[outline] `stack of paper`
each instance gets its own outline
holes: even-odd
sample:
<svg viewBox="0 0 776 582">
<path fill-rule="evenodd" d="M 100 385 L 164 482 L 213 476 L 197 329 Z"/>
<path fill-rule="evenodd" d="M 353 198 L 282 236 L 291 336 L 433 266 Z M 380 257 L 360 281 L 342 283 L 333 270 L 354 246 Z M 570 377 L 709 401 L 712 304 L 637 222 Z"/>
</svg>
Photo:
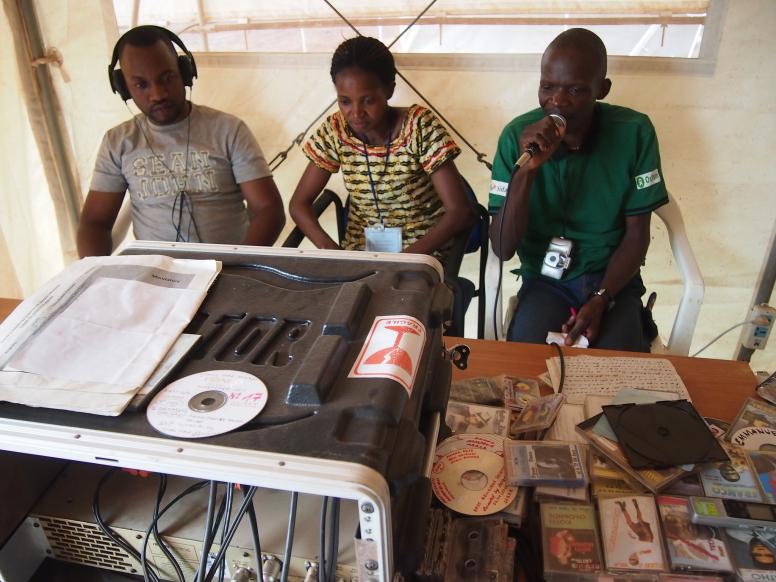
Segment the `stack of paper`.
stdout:
<svg viewBox="0 0 776 582">
<path fill-rule="evenodd" d="M 690 400 L 689 394 L 682 380 L 669 360 L 648 358 L 620 357 L 575 356 L 565 358 L 565 375 L 563 391 L 567 401 L 572 404 L 584 404 L 586 395 L 604 395 L 614 397 L 622 387 L 626 387 L 677 394 L 679 398 Z M 547 360 L 547 366 L 553 388 L 557 391 L 560 381 L 560 359 L 556 357 Z"/>
<path fill-rule="evenodd" d="M 571 442 L 584 442 L 576 430 L 576 425 L 592 415 L 586 414 L 584 405 L 587 399 L 596 399 L 599 405 L 609 403 L 622 388 L 629 388 L 665 394 L 664 400 L 686 399 L 691 400 L 685 385 L 669 360 L 648 358 L 622 357 L 573 356 L 565 358 L 565 374 L 563 390 L 566 399 L 553 425 L 547 433 L 546 438 Z M 548 370 L 549 382 L 557 393 L 560 383 L 560 358 L 554 357 L 546 361 Z"/>
<path fill-rule="evenodd" d="M 91 257 L 74 263 L 18 307 L 0 327 L 0 399 L 21 404 L 109 415 L 119 415 L 153 373 L 197 311 L 221 268 L 219 261 L 176 259 L 154 255 Z"/>
</svg>

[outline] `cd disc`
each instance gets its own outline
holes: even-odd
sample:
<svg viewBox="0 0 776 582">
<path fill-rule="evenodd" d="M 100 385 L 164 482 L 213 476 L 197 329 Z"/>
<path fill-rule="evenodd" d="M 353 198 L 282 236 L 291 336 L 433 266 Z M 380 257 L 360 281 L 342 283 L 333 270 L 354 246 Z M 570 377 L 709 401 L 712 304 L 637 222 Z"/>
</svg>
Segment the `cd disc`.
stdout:
<svg viewBox="0 0 776 582">
<path fill-rule="evenodd" d="M 450 436 L 437 446 L 435 453 L 434 464 L 451 452 L 463 448 L 472 448 L 486 450 L 497 454 L 503 457 L 504 437 L 495 434 L 475 433 L 468 434 L 464 433 Z"/>
<path fill-rule="evenodd" d="M 506 470 L 503 457 L 493 452 L 475 448 L 462 448 L 453 451 L 442 457 L 434 466 L 432 473 L 432 489 L 439 500 L 452 510 L 468 515 L 489 515 L 505 509 L 514 499 L 517 493 L 517 488 L 506 483 Z"/>
<path fill-rule="evenodd" d="M 149 404 L 147 412 L 147 420 L 158 431 L 167 435 L 186 438 L 197 438 L 218 435 L 236 429 L 254 418 L 265 406 L 267 399 L 267 388 L 261 380 L 248 373 L 230 370 L 218 370 L 199 373 L 184 377 L 165 387 Z"/>
</svg>

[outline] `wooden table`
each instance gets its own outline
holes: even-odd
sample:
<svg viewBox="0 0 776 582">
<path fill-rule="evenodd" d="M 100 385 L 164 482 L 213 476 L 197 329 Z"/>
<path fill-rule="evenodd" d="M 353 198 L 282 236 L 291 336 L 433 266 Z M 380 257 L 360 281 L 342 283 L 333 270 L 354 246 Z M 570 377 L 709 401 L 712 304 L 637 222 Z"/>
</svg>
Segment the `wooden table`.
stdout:
<svg viewBox="0 0 776 582">
<path fill-rule="evenodd" d="M 660 357 L 670 360 L 687 387 L 694 404 L 702 415 L 729 421 L 733 419 L 747 396 L 755 396 L 756 379 L 747 362 L 663 355 L 639 354 L 628 352 L 588 349 L 584 350 L 569 348 L 562 350 L 565 356 L 585 355 L 598 356 Z M 493 376 L 504 373 L 519 376 L 535 377 L 546 370 L 546 359 L 557 355 L 556 348 L 547 345 L 511 343 L 461 338 L 446 338 L 447 348 L 461 342 L 471 348 L 466 371 L 453 368 L 453 380 L 479 376 Z"/>
<path fill-rule="evenodd" d="M 584 350 L 563 349 L 566 355 L 622 356 L 645 357 L 664 357 L 672 362 L 692 397 L 694 404 L 703 415 L 729 421 L 733 418 L 747 396 L 755 395 L 756 380 L 747 362 L 663 355 L 656 355 L 592 349 Z M 467 369 L 463 371 L 453 367 L 453 380 L 479 376 L 492 376 L 504 373 L 520 376 L 534 377 L 546 370 L 545 359 L 558 355 L 554 347 L 543 345 L 523 344 L 461 338 L 446 338 L 446 344 L 449 348 L 457 343 L 464 343 L 471 348 Z M 18 305 L 20 300 L 0 298 L 0 322 Z"/>
<path fill-rule="evenodd" d="M 20 302 L 21 300 L 4 298 L 0 298 L 0 322 L 4 320 L 10 313 Z"/>
</svg>

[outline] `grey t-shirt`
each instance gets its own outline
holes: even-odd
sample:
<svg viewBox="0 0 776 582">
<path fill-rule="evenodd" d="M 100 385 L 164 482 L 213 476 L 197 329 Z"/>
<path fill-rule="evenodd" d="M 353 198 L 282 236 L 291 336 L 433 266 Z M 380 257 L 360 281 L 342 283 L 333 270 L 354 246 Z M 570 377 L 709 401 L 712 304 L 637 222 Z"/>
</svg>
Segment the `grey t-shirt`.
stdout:
<svg viewBox="0 0 776 582">
<path fill-rule="evenodd" d="M 235 116 L 202 105 L 192 105 L 190 117 L 171 125 L 154 125 L 142 114 L 109 130 L 104 136 L 97 158 L 90 188 L 102 192 L 130 193 L 134 233 L 137 239 L 235 244 L 243 241 L 249 220 L 239 183 L 272 175 L 260 147 L 248 127 Z"/>
</svg>

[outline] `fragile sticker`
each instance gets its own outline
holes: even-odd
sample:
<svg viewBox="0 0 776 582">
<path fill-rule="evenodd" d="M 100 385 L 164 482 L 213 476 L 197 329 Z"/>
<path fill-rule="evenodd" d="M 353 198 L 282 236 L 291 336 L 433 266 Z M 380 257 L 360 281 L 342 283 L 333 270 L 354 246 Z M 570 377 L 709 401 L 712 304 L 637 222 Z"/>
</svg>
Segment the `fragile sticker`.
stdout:
<svg viewBox="0 0 776 582">
<path fill-rule="evenodd" d="M 348 377 L 353 378 L 386 378 L 394 380 L 401 384 L 410 396 L 414 384 L 426 339 L 426 330 L 422 323 L 414 317 L 398 315 L 399 316 L 379 316 L 375 318 L 364 344 Z"/>
</svg>

